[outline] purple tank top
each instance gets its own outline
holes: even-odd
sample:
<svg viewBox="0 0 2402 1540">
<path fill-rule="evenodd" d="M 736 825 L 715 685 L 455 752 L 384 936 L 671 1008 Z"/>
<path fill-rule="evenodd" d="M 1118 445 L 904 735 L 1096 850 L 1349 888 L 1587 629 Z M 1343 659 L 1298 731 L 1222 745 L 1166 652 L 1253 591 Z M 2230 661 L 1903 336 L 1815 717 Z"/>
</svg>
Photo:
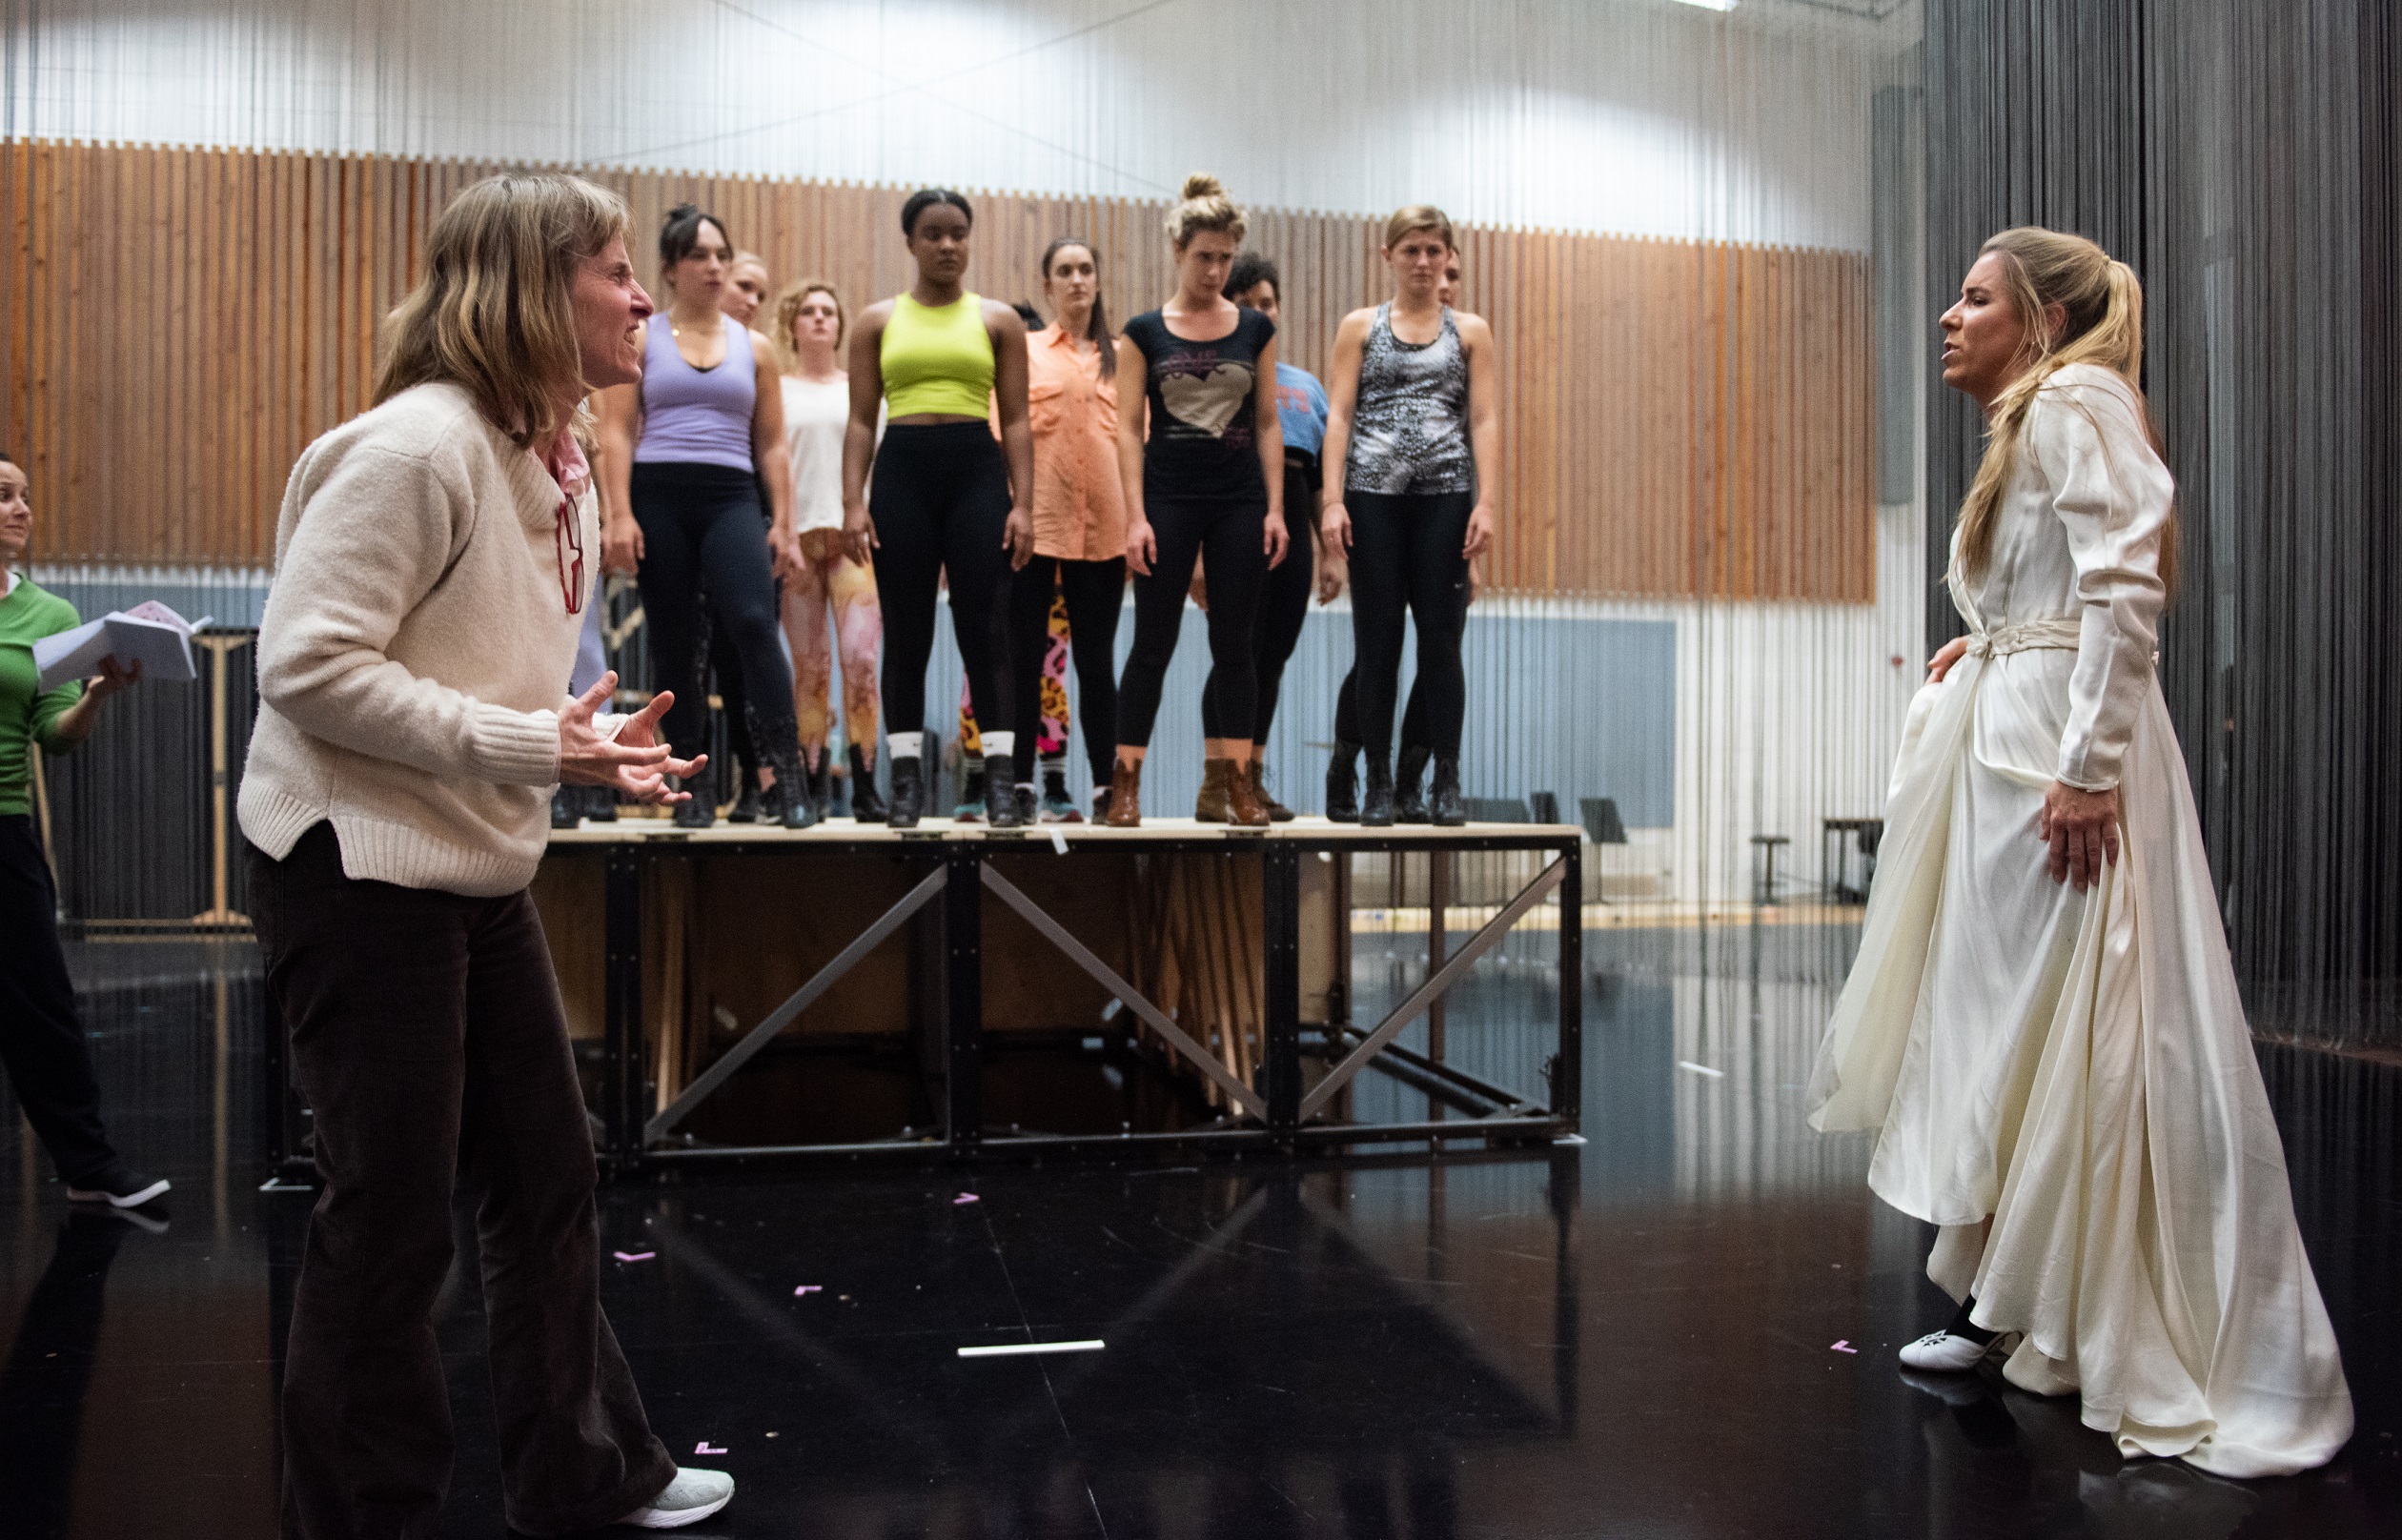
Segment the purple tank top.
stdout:
<svg viewBox="0 0 2402 1540">
<path fill-rule="evenodd" d="M 678 350 L 667 314 L 655 313 L 647 324 L 644 372 L 641 386 L 643 418 L 634 456 L 635 463 L 696 462 L 746 471 L 753 470 L 751 431 L 755 404 L 756 370 L 746 332 L 723 315 L 726 335 L 725 357 L 715 367 L 703 372 L 689 365 Z"/>
</svg>

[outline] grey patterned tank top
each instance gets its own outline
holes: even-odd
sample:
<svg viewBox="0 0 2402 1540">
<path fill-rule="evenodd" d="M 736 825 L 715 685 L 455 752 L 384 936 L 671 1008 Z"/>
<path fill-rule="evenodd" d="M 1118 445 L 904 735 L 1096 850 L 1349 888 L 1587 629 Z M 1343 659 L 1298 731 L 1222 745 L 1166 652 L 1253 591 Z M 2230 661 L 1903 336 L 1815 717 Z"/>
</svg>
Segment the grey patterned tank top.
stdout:
<svg viewBox="0 0 2402 1540">
<path fill-rule="evenodd" d="M 1449 307 L 1443 308 L 1439 336 L 1416 346 L 1398 340 L 1391 330 L 1389 302 L 1378 307 L 1363 354 L 1345 472 L 1346 488 L 1380 494 L 1427 494 L 1475 491 L 1475 470 L 1467 430 L 1469 377 L 1464 349 Z"/>
</svg>

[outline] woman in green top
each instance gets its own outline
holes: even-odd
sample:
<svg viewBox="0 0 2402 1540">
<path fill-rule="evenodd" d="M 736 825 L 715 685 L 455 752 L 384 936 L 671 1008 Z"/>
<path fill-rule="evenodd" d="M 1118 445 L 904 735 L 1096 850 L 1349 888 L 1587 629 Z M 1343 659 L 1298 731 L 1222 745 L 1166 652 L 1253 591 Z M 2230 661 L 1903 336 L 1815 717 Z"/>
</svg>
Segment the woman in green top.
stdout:
<svg viewBox="0 0 2402 1540">
<path fill-rule="evenodd" d="M 1032 558 L 1032 446 L 1028 421 L 1028 358 L 1025 323 L 1012 307 L 964 290 L 972 218 L 967 200 L 954 191 L 919 191 L 904 206 L 901 223 L 920 275 L 909 293 L 866 308 L 853 330 L 849 410 L 843 460 L 845 528 L 855 560 L 873 561 L 885 624 L 882 693 L 892 784 L 889 822 L 898 829 L 915 825 L 926 802 L 922 762 L 926 666 L 932 650 L 937 592 L 946 571 L 957 643 L 979 721 L 1012 721 L 1004 598 L 1008 574 Z M 1026 821 L 1014 791 L 1013 733 L 985 732 L 988 820 L 993 827 L 1014 827 Z M 994 442 L 987 408 L 997 401 L 1001 442 Z M 876 429 L 880 402 L 889 415 L 881 446 Z"/>
<path fill-rule="evenodd" d="M 130 1207 L 153 1201 L 168 1190 L 169 1182 L 127 1170 L 106 1137 L 98 1112 L 99 1090 L 56 928 L 56 897 L 51 870 L 31 820 L 31 758 L 36 748 L 63 754 L 91 736 L 101 702 L 139 679 L 139 664 L 125 672 L 107 659 L 101 677 L 41 693 L 32 642 L 80 624 L 73 606 L 35 585 L 17 571 L 30 538 L 31 513 L 27 474 L 4 451 L 0 453 L 0 1057 L 29 1121 L 49 1150 L 71 1200 Z"/>
</svg>

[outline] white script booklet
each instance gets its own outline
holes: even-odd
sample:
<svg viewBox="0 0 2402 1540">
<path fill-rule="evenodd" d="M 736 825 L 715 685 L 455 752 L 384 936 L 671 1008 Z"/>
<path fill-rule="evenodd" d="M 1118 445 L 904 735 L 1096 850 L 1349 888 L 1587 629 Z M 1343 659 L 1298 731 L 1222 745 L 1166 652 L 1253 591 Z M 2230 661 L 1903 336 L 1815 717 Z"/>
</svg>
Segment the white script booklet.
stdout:
<svg viewBox="0 0 2402 1540">
<path fill-rule="evenodd" d="M 189 641 L 193 633 L 210 624 L 209 617 L 191 623 L 154 599 L 35 641 L 31 647 L 39 674 L 37 689 L 46 693 L 67 682 L 99 675 L 103 659 L 112 657 L 124 667 L 139 661 L 146 681 L 191 681 L 198 677 Z"/>
</svg>

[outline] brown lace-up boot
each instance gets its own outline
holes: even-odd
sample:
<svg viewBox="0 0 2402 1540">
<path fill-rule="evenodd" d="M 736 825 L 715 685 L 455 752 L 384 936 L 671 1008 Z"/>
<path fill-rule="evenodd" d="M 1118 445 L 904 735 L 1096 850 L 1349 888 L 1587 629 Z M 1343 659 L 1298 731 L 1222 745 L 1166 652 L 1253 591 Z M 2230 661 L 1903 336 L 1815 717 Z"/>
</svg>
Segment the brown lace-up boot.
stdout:
<svg viewBox="0 0 2402 1540">
<path fill-rule="evenodd" d="M 1105 825 L 1112 827 L 1137 827 L 1141 825 L 1140 793 L 1141 762 L 1121 758 L 1115 761 L 1109 794 L 1109 805 L 1104 820 Z"/>
<path fill-rule="evenodd" d="M 1229 804 L 1230 783 L 1235 777 L 1238 768 L 1231 760 L 1220 759 L 1205 759 L 1203 779 L 1196 800 L 1193 817 L 1199 822 L 1225 823 L 1230 821 Z"/>
<path fill-rule="evenodd" d="M 1266 828 L 1272 821 L 1269 811 L 1256 797 L 1248 767 L 1228 762 L 1227 796 L 1228 821 L 1238 827 Z"/>
<path fill-rule="evenodd" d="M 1296 817 L 1293 810 L 1277 801 L 1266 789 L 1264 783 L 1264 760 L 1258 756 L 1258 748 L 1254 746 L 1254 756 L 1248 763 L 1249 779 L 1253 797 L 1266 810 L 1273 822 L 1292 821 Z"/>
</svg>

